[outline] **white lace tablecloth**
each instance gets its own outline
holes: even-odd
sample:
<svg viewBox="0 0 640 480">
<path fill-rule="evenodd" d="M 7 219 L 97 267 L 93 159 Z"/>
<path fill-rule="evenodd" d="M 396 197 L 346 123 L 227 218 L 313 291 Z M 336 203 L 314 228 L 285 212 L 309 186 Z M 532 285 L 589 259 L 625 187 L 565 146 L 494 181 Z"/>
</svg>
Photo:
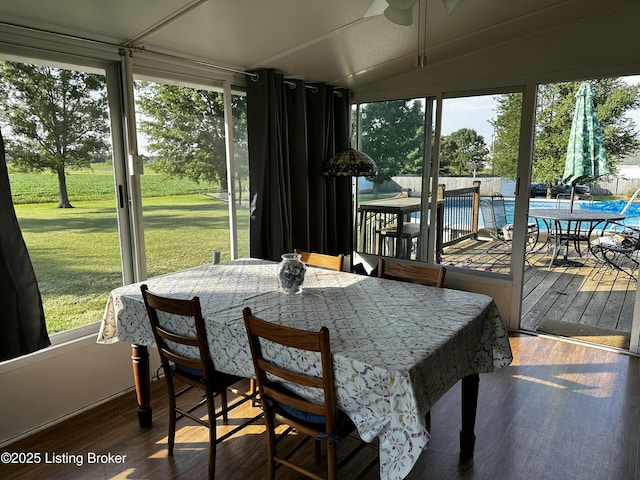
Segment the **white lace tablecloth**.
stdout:
<svg viewBox="0 0 640 480">
<path fill-rule="evenodd" d="M 430 438 L 423 418 L 434 403 L 459 380 L 470 374 L 487 372 L 511 364 L 512 356 L 507 333 L 495 304 L 489 296 L 454 290 L 437 288 L 315 268 L 308 269 L 302 294 L 292 295 L 280 291 L 277 278 L 277 263 L 252 258 L 218 265 L 207 265 L 147 280 L 150 290 L 158 294 L 186 298 L 199 296 L 209 335 L 212 355 L 217 370 L 249 378 L 254 376 L 242 315 L 245 306 L 264 319 L 298 328 L 316 330 L 325 325 L 330 331 L 338 406 L 354 421 L 362 438 L 368 442 L 378 436 L 380 440 L 380 479 L 402 479 L 409 473 Z M 154 344 L 138 283 L 112 290 L 108 300 L 98 339 L 99 344 L 120 341 L 150 346 Z"/>
</svg>

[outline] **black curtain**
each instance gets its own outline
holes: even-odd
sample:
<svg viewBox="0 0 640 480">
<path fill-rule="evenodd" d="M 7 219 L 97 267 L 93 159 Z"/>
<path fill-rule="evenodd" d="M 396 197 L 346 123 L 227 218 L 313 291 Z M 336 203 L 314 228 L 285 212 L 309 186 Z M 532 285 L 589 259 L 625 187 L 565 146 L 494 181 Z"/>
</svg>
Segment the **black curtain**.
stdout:
<svg viewBox="0 0 640 480">
<path fill-rule="evenodd" d="M 285 79 L 281 73 L 271 70 L 256 70 L 248 82 L 247 96 L 251 213 L 250 236 L 252 257 L 279 261 L 281 254 L 291 252 L 295 248 L 308 251 L 335 254 L 339 253 L 352 254 L 351 197 L 351 177 L 323 177 L 322 172 L 323 163 L 334 154 L 349 147 L 349 130 L 350 108 L 347 92 L 325 84 L 306 84 L 302 81 Z"/>
<path fill-rule="evenodd" d="M 6 360 L 44 348 L 51 344 L 47 333 L 40 292 L 28 252 L 20 230 L 13 205 L 5 156 L 4 143 L 0 132 L 0 285 L 0 303 L 2 310 L 0 314 L 0 361 Z"/>
</svg>

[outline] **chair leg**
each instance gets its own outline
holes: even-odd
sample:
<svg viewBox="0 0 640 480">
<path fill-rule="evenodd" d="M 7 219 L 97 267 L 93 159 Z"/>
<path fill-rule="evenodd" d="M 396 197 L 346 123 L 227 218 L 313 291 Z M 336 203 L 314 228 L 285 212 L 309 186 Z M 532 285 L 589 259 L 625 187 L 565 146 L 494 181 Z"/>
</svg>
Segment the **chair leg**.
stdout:
<svg viewBox="0 0 640 480">
<path fill-rule="evenodd" d="M 315 463 L 320 465 L 321 461 L 321 441 L 319 440 L 314 440 L 314 447 Z"/>
<path fill-rule="evenodd" d="M 330 438 L 326 439 L 327 463 L 327 480 L 337 480 L 337 460 L 336 443 Z"/>
<path fill-rule="evenodd" d="M 215 404 L 213 395 L 209 395 L 207 398 L 207 407 L 209 423 L 209 455 L 208 462 L 209 480 L 213 480 L 215 476 L 216 460 L 216 456 L 217 430 L 215 418 Z"/>
<path fill-rule="evenodd" d="M 632 256 L 635 251 L 631 253 L 613 251 L 608 249 L 604 249 L 600 248 L 600 253 L 609 266 L 627 275 L 636 281 L 636 277 L 634 274 L 635 270 L 640 266 L 640 263 Z M 626 269 L 621 266 L 627 261 L 632 262 L 633 266 Z M 611 256 L 607 255 L 611 253 Z"/>
<path fill-rule="evenodd" d="M 222 417 L 224 422 L 228 422 L 228 406 L 227 391 L 228 390 L 224 389 L 220 392 L 220 398 L 222 413 Z"/>
<path fill-rule="evenodd" d="M 259 408 L 257 407 L 261 407 L 260 401 L 257 395 L 258 391 L 257 383 L 255 379 L 250 379 L 250 394 L 252 395 L 256 395 L 252 403 L 254 407 Z"/>
<path fill-rule="evenodd" d="M 267 480 L 275 480 L 276 466 L 275 462 L 276 450 L 276 435 L 275 431 L 274 420 L 271 414 L 265 411 L 265 421 L 267 433 L 267 448 L 268 452 L 267 475 Z"/>
<path fill-rule="evenodd" d="M 176 405 L 175 390 L 173 382 L 171 377 L 166 377 L 167 391 L 169 399 L 169 420 L 168 443 L 167 447 L 169 456 L 173 455 L 174 446 L 175 442 L 176 422 Z"/>
</svg>

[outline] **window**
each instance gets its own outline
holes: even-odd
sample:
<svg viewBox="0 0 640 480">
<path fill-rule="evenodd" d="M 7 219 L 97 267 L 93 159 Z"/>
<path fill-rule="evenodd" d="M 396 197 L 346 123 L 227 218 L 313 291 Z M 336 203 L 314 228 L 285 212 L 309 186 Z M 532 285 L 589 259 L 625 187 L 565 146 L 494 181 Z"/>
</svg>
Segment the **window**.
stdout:
<svg viewBox="0 0 640 480">
<path fill-rule="evenodd" d="M 116 214 L 114 206 L 114 187 L 105 81 L 102 73 L 81 68 L 67 69 L 32 63 L 2 62 L 0 80 L 4 93 L 1 101 L 0 120 L 7 149 L 9 176 L 16 213 L 40 288 L 48 332 L 52 334 L 99 321 L 104 310 L 105 293 L 122 284 Z M 30 88 L 35 83 L 39 89 Z"/>
<path fill-rule="evenodd" d="M 136 103 L 139 143 L 139 152 L 145 159 L 144 174 L 140 177 L 142 196 L 147 273 L 150 277 L 211 262 L 214 250 L 220 250 L 223 259 L 229 259 L 230 245 L 229 222 L 224 113 L 224 98 L 221 89 L 200 89 L 157 82 L 139 81 L 136 85 Z"/>
<path fill-rule="evenodd" d="M 407 258 L 416 258 L 418 241 L 420 234 L 420 193 L 422 189 L 424 140 L 425 99 L 411 99 L 361 104 L 360 109 L 360 140 L 359 149 L 373 158 L 379 168 L 376 177 L 359 179 L 356 252 L 372 254 L 394 256 L 397 248 L 403 251 L 397 255 Z M 399 227 L 409 237 L 395 242 Z M 395 200 L 396 196 L 403 199 Z"/>
<path fill-rule="evenodd" d="M 511 273 L 511 244 L 513 237 L 514 199 L 519 145 L 522 93 L 496 95 L 481 95 L 443 99 L 442 104 L 442 125 L 441 130 L 438 184 L 443 186 L 444 196 L 442 247 L 439 256 L 441 263 L 446 266 L 502 273 Z M 479 187 L 479 198 L 464 191 L 475 184 Z"/>
<path fill-rule="evenodd" d="M 424 143 L 435 138 L 435 121 L 429 121 L 432 131 L 425 135 L 425 119 L 436 102 L 432 99 L 415 99 L 369 103 L 360 106 L 360 148 L 377 162 L 379 170 L 377 177 L 359 181 L 359 196 L 356 252 L 425 261 L 429 258 L 451 267 L 510 273 L 510 241 L 513 235 L 506 225 L 513 222 L 513 210 L 520 127 L 521 94 L 485 95 L 443 99 L 437 169 L 431 145 L 424 160 Z M 492 195 L 505 197 L 502 203 L 507 210 L 497 231 L 489 226 L 489 219 L 484 220 L 481 210 L 482 199 L 491 199 Z M 424 192 L 432 177 L 435 181 L 428 196 Z M 433 224 L 432 245 L 428 246 L 429 234 Z M 503 227 L 507 228 L 507 236 L 503 238 Z"/>
</svg>

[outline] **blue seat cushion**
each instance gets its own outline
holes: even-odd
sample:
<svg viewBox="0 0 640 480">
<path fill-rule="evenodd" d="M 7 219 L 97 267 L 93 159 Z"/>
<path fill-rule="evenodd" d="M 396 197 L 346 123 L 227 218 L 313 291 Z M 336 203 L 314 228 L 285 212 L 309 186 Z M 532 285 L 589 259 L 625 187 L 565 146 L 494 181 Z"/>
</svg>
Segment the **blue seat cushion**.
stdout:
<svg viewBox="0 0 640 480">
<path fill-rule="evenodd" d="M 297 409 L 288 405 L 275 401 L 271 399 L 265 399 L 269 404 L 277 410 L 281 410 L 284 414 L 283 416 L 288 417 L 292 417 L 297 420 L 304 423 L 310 423 L 320 425 L 325 425 L 326 421 L 326 417 L 322 415 L 315 414 Z"/>
<path fill-rule="evenodd" d="M 175 370 L 177 370 L 179 374 L 180 373 L 187 376 L 197 378 L 202 378 L 203 374 L 202 370 L 200 369 L 189 367 L 183 365 L 177 364 L 175 364 Z"/>
<path fill-rule="evenodd" d="M 320 415 L 300 410 L 294 407 L 276 401 L 271 398 L 263 399 L 273 408 L 275 412 L 283 417 L 292 419 L 321 431 L 325 431 L 326 427 L 326 416 Z M 346 437 L 349 433 L 355 429 L 355 426 L 344 412 L 337 410 L 337 424 L 332 432 L 322 433 L 316 437 L 319 441 L 329 437 L 335 441 L 339 441 Z M 277 389 L 288 390 L 278 384 Z M 296 395 L 289 391 L 289 394 Z"/>
</svg>

